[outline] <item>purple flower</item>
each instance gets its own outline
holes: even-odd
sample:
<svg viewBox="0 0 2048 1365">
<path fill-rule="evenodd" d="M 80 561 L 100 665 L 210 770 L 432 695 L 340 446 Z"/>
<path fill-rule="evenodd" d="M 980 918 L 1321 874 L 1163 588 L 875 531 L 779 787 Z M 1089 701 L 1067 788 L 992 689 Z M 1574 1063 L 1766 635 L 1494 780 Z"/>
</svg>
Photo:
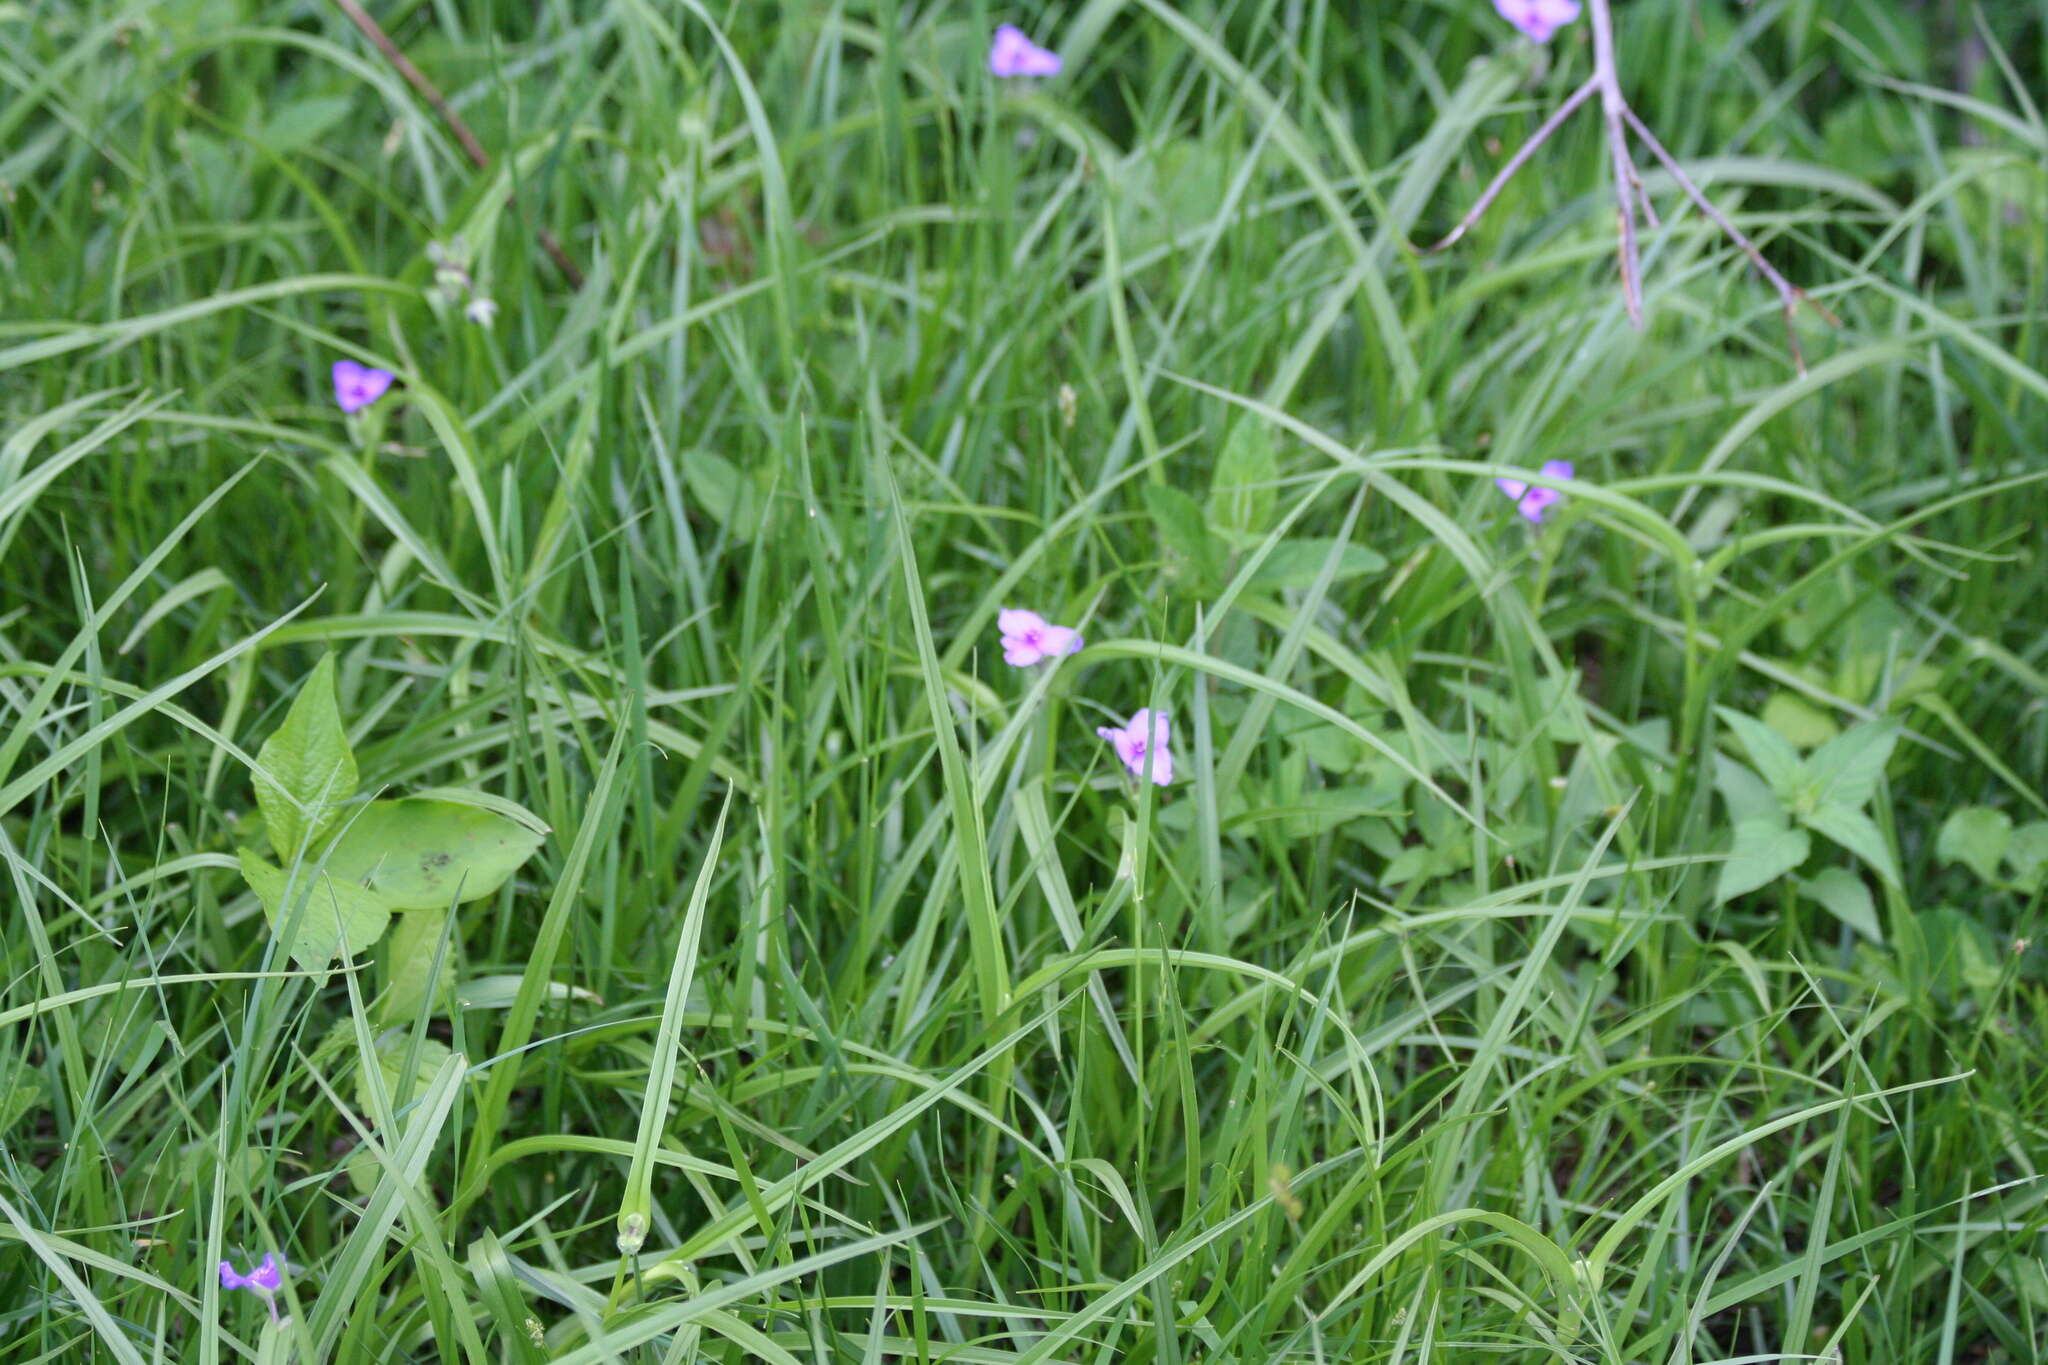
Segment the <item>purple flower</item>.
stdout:
<svg viewBox="0 0 2048 1365">
<path fill-rule="evenodd" d="M 1135 712 L 1126 726 L 1120 728 L 1108 726 L 1098 727 L 1097 734 L 1112 744 L 1119 758 L 1135 777 L 1142 779 L 1148 776 L 1158 785 L 1165 786 L 1173 781 L 1173 762 L 1169 746 L 1170 734 L 1168 713 L 1147 708 Z"/>
<path fill-rule="evenodd" d="M 1579 16 L 1581 8 L 1579 0 L 1494 0 L 1495 8 L 1501 16 L 1534 42 L 1545 43 L 1561 28 L 1574 22 Z"/>
<path fill-rule="evenodd" d="M 380 369 L 362 366 L 353 361 L 344 359 L 333 363 L 332 372 L 336 401 L 345 413 L 352 414 L 376 402 L 391 386 L 395 378 L 393 373 Z"/>
<path fill-rule="evenodd" d="M 1519 512 L 1532 523 L 1540 523 L 1548 509 L 1563 499 L 1564 493 L 1554 489 L 1531 485 L 1521 480 L 1502 477 L 1495 479 L 1497 487 L 1515 501 Z M 1539 471 L 1547 478 L 1568 479 L 1574 477 L 1573 466 L 1570 462 L 1553 460 L 1544 463 Z"/>
<path fill-rule="evenodd" d="M 222 1289 L 248 1289 L 264 1299 L 274 1323 L 280 1321 L 274 1295 L 282 1286 L 282 1271 L 274 1254 L 267 1254 L 262 1261 L 245 1274 L 237 1272 L 231 1263 L 224 1260 L 219 1263 L 219 1273 Z"/>
<path fill-rule="evenodd" d="M 1035 612 L 1013 608 L 999 611 L 998 622 L 1005 661 L 1013 666 L 1028 667 L 1044 660 L 1078 652 L 1084 646 L 1081 636 L 1071 628 L 1051 624 Z"/>
<path fill-rule="evenodd" d="M 1018 28 L 1008 23 L 997 27 L 990 52 L 989 65 L 991 73 L 998 77 L 1033 77 L 1058 75 L 1062 68 L 1061 58 L 1054 52 L 1036 45 Z"/>
</svg>

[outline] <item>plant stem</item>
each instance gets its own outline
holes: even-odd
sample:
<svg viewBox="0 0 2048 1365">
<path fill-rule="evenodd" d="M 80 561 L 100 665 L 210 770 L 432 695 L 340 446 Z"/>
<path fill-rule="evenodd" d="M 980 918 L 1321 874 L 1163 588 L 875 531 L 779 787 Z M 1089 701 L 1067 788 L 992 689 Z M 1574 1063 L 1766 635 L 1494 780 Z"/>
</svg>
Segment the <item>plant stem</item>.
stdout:
<svg viewBox="0 0 2048 1365">
<path fill-rule="evenodd" d="M 333 1 L 445 123 L 477 169 L 488 169 L 490 159 L 482 144 L 430 79 L 416 67 L 375 20 L 354 0 Z M 550 230 L 541 226 L 537 231 L 538 241 L 573 288 L 581 289 L 584 274 Z"/>
</svg>

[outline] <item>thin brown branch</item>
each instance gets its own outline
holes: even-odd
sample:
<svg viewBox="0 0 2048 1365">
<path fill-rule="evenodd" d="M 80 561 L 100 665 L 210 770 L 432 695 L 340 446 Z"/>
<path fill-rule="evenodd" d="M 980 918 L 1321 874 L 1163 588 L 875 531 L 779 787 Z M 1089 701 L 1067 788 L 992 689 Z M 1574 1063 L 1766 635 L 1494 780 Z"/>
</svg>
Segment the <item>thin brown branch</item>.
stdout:
<svg viewBox="0 0 2048 1365">
<path fill-rule="evenodd" d="M 1439 251 L 1457 242 L 1479 221 L 1508 182 L 1573 113 L 1597 92 L 1601 99 L 1617 222 L 1619 269 L 1628 318 L 1637 330 L 1643 326 L 1643 297 L 1637 215 L 1654 230 L 1662 225 L 1629 148 L 1630 130 L 1639 136 L 1692 202 L 1741 249 L 1765 280 L 1777 290 L 1783 307 L 1792 359 L 1802 374 L 1806 369 L 1793 322 L 1797 304 L 1804 303 L 1833 326 L 1842 325 L 1832 312 L 1781 276 L 1755 245 L 1704 194 L 1630 106 L 1621 88 L 1609 0 L 1587 0 L 1595 70 L 1508 159 L 1458 225 L 1429 251 Z"/>
<path fill-rule="evenodd" d="M 335 4 L 384 56 L 414 90 L 437 114 L 462 146 L 465 153 L 478 169 L 488 169 L 490 159 L 482 144 L 430 79 L 414 65 L 371 16 L 354 0 L 334 0 Z M 536 230 L 540 244 L 573 288 L 580 288 L 584 280 L 583 274 L 556 237 L 546 227 Z"/>
<path fill-rule="evenodd" d="M 1803 374 L 1805 366 L 1793 326 L 1793 318 L 1797 305 L 1804 303 L 1831 325 L 1839 327 L 1841 322 L 1830 310 L 1789 281 L 1772 266 L 1758 247 L 1729 220 L 1687 174 L 1679 163 L 1632 110 L 1626 110 L 1630 126 L 1700 211 L 1738 246 L 1763 278 L 1778 292 L 1785 315 L 1789 339 L 1795 363 Z"/>
<path fill-rule="evenodd" d="M 1644 321 L 1632 181 L 1633 169 L 1627 149 L 1625 121 L 1630 112 L 1620 88 L 1608 0 L 1591 0 L 1589 5 L 1594 51 L 1594 81 L 1600 93 L 1607 134 L 1618 221 L 1620 266 L 1625 303 L 1631 325 L 1640 330 Z"/>
<path fill-rule="evenodd" d="M 1662 228 L 1662 224 L 1635 163 L 1631 157 L 1628 168 L 1636 202 L 1648 227 L 1654 230 Z"/>
<path fill-rule="evenodd" d="M 1597 81 L 1588 80 L 1573 92 L 1520 147 L 1494 177 L 1465 216 L 1450 233 L 1426 250 L 1432 253 L 1443 250 L 1460 240 L 1481 217 L 1506 185 L 1530 158 L 1597 89 Z"/>
</svg>

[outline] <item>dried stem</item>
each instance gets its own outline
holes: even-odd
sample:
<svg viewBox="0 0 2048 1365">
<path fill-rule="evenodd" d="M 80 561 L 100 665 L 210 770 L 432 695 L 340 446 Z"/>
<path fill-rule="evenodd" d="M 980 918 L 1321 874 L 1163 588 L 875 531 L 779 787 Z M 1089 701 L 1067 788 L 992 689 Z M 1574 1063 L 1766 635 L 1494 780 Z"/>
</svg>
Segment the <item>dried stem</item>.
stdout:
<svg viewBox="0 0 2048 1365">
<path fill-rule="evenodd" d="M 1761 252 L 1713 203 L 1685 172 L 1677 161 L 1632 110 L 1627 110 L 1627 121 L 1692 202 L 1743 251 L 1757 270 L 1778 292 L 1783 306 L 1795 361 L 1803 373 L 1804 367 L 1796 336 L 1792 330 L 1792 318 L 1798 304 L 1804 302 L 1832 326 L 1841 326 L 1840 321 L 1833 313 L 1783 277 L 1768 261 Z"/>
<path fill-rule="evenodd" d="M 1625 302 L 1632 327 L 1642 328 L 1642 300 L 1639 259 L 1631 181 L 1633 166 L 1628 154 L 1625 124 L 1627 105 L 1620 88 L 1608 0 L 1591 0 L 1589 20 L 1592 28 L 1595 66 L 1593 80 L 1599 90 L 1606 127 L 1617 208 L 1620 264 Z"/>
<path fill-rule="evenodd" d="M 385 57 L 414 90 L 439 116 L 456 138 L 471 161 L 479 170 L 488 168 L 490 159 L 482 144 L 430 79 L 413 64 L 371 16 L 354 0 L 333 0 L 337 6 Z M 542 226 L 536 232 L 541 245 L 573 288 L 580 288 L 584 281 L 583 273 L 550 230 Z"/>
<path fill-rule="evenodd" d="M 1481 217 L 1510 180 L 1534 154 L 1597 89 L 1597 81 L 1589 80 L 1574 91 L 1522 145 L 1495 176 L 1466 215 L 1450 233 L 1429 248 L 1430 252 L 1440 251 L 1456 243 Z"/>
<path fill-rule="evenodd" d="M 1662 226 L 1629 149 L 1629 134 L 1632 129 L 1686 195 L 1738 247 L 1779 294 L 1785 313 L 1791 353 L 1796 367 L 1804 373 L 1804 361 L 1793 326 L 1793 313 L 1800 302 L 1811 307 L 1832 326 L 1841 325 L 1835 315 L 1776 272 L 1753 242 L 1713 205 L 1631 107 L 1621 89 L 1609 0 L 1587 0 L 1593 40 L 1594 71 L 1511 156 L 1456 227 L 1429 251 L 1441 250 L 1460 240 L 1483 216 L 1509 181 L 1573 114 L 1597 92 L 1601 101 L 1617 217 L 1619 266 L 1625 303 L 1632 326 L 1643 325 L 1643 300 L 1638 240 L 1638 215 L 1653 230 Z"/>
</svg>

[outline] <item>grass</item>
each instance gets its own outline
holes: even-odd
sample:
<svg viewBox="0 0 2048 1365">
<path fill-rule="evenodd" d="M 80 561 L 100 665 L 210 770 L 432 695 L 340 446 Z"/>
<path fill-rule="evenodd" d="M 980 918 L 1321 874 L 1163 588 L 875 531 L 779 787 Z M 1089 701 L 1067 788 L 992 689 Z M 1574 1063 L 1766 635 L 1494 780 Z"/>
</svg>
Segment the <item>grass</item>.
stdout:
<svg viewBox="0 0 2048 1365">
<path fill-rule="evenodd" d="M 484 171 L 337 8 L 262 0 L 56 1 L 0 16 L 0 1360 L 557 1362 L 2034 1361 L 2048 1354 L 2044 888 L 2048 697 L 2041 516 L 2048 423 L 2048 129 L 2032 103 L 2048 54 L 2039 6 L 1955 7 L 1630 4 L 1617 17 L 1630 96 L 1737 220 L 1844 324 L 1798 319 L 1809 371 L 1792 367 L 1774 294 L 1653 175 L 1665 225 L 1644 238 L 1647 330 L 1623 319 L 1598 129 L 1569 127 L 1454 251 L 1418 257 L 1586 67 L 1583 24 L 1539 54 L 1480 4 L 1088 0 L 1013 13 L 976 2 L 385 4 L 376 15 L 489 149 Z M 399 929 L 332 972 L 302 963 L 309 915 L 271 927 L 237 857 L 266 843 L 252 775 L 323 657 L 365 797 L 461 788 L 550 832 L 502 888 Z M 1171 711 L 1178 783 L 1139 789 L 1093 732 L 1147 705 Z M 1082 626 L 1088 649 L 1048 670 L 1005 667 L 993 622 L 1006 605 Z M 988 79 L 986 37 L 1005 18 L 1061 48 L 1067 74 L 1032 87 Z M 1491 480 L 1567 459 L 1577 476 L 1541 526 L 1526 524 Z M 393 394 L 345 420 L 326 377 L 343 356 L 397 372 Z M 452 244 L 499 316 L 483 328 L 437 280 L 429 244 Z M 283 1258 L 282 1327 L 212 1267 Z M 575 289 L 536 236 L 545 227 L 587 279 Z"/>
</svg>

